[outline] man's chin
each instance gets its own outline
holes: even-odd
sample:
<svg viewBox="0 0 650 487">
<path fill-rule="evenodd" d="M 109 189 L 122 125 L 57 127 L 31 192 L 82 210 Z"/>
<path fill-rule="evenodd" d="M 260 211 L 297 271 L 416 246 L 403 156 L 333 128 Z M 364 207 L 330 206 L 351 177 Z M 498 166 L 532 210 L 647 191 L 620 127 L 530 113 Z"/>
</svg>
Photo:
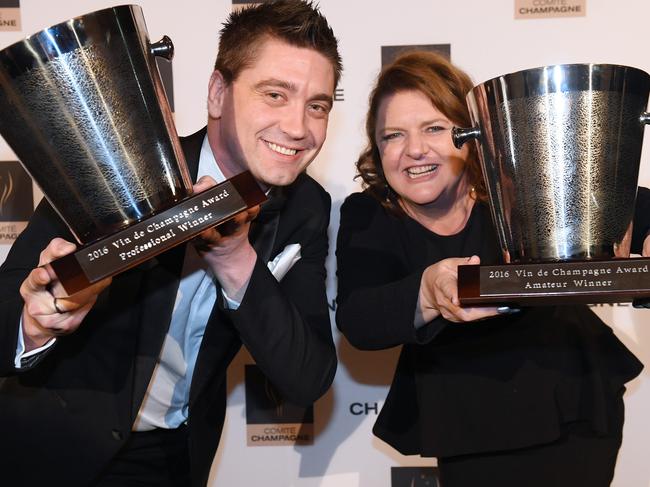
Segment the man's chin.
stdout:
<svg viewBox="0 0 650 487">
<path fill-rule="evenodd" d="M 292 184 L 297 178 L 299 173 L 292 172 L 284 172 L 276 174 L 264 174 L 257 178 L 258 182 L 262 185 L 267 187 L 278 186 L 286 186 Z"/>
</svg>

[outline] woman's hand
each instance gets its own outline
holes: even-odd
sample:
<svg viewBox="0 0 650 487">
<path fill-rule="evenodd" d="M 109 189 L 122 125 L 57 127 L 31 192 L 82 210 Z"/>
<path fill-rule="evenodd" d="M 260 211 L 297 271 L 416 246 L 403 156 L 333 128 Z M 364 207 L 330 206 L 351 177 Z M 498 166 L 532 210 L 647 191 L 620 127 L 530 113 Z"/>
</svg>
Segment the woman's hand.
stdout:
<svg viewBox="0 0 650 487">
<path fill-rule="evenodd" d="M 480 259 L 477 255 L 469 258 L 448 258 L 430 266 L 424 271 L 421 281 L 418 302 L 424 323 L 428 322 L 440 316 L 450 321 L 459 323 L 475 321 L 494 316 L 499 314 L 496 307 L 461 307 L 458 295 L 457 281 L 459 265 L 480 265 Z"/>
</svg>

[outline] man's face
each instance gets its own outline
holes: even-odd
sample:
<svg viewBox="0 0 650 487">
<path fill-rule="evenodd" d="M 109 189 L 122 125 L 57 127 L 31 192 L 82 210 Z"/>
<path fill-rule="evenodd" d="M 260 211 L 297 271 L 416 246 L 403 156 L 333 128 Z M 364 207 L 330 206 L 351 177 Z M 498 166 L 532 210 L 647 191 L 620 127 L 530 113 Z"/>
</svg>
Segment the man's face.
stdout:
<svg viewBox="0 0 650 487">
<path fill-rule="evenodd" d="M 297 177 L 317 155 L 325 140 L 329 113 L 331 109 L 334 89 L 334 70 L 330 60 L 313 49 L 295 47 L 276 39 L 270 38 L 262 42 L 253 65 L 242 70 L 233 82 L 227 85 L 218 71 L 214 72 L 210 81 L 208 103 L 209 116 L 208 129 L 209 142 L 217 160 L 225 169 L 224 174 L 229 177 L 248 168 L 257 180 L 267 185 L 287 185 L 293 182 Z"/>
</svg>

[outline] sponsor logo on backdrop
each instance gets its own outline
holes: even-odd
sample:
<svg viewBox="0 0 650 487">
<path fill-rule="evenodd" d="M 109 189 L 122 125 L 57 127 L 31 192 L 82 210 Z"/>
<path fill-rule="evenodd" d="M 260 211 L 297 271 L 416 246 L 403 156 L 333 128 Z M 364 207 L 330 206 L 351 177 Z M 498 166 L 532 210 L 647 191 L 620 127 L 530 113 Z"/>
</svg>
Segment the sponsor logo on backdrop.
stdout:
<svg viewBox="0 0 650 487">
<path fill-rule="evenodd" d="M 21 30 L 20 5 L 20 0 L 0 0 L 0 31 L 17 31 Z"/>
<path fill-rule="evenodd" d="M 174 102 L 173 65 L 172 61 L 160 57 L 156 57 L 157 66 L 162 80 L 164 90 L 168 100 L 170 107 L 173 113 L 175 111 Z"/>
<path fill-rule="evenodd" d="M 305 407 L 298 406 L 285 400 L 279 392 L 256 365 L 245 365 L 245 386 L 246 406 L 247 446 L 260 446 L 299 445 L 313 444 L 314 427 L 313 406 Z"/>
<path fill-rule="evenodd" d="M 433 467 L 391 467 L 391 487 L 439 487 L 437 472 L 437 469 Z"/>
<path fill-rule="evenodd" d="M 342 88 L 336 88 L 335 90 L 333 99 L 335 102 L 344 101 L 344 89 Z"/>
<path fill-rule="evenodd" d="M 0 244 L 7 244 L 11 245 L 27 225 L 27 223 L 33 212 L 33 193 L 32 180 L 17 161 L 5 161 L 0 163 Z"/>
<path fill-rule="evenodd" d="M 379 411 L 379 407 L 377 402 L 369 403 L 355 402 L 350 404 L 349 408 L 349 412 L 353 415 L 357 416 L 364 415 L 377 415 Z"/>
<path fill-rule="evenodd" d="M 586 0 L 515 0 L 515 19 L 532 19 L 545 18 L 568 17 L 580 17 L 586 15 Z"/>
<path fill-rule="evenodd" d="M 389 46 L 382 46 L 381 48 L 382 66 L 390 63 L 401 53 L 414 50 L 421 50 L 435 52 L 444 56 L 449 60 L 451 56 L 450 50 L 451 48 L 450 44 L 430 44 L 428 45 L 411 45 Z"/>
</svg>

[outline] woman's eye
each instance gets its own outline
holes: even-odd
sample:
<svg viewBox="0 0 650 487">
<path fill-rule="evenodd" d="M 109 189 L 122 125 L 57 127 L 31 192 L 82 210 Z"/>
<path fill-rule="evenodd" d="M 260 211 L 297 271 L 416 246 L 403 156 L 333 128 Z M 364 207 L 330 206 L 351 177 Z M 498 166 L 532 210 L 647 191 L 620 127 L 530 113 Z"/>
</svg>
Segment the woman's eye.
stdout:
<svg viewBox="0 0 650 487">
<path fill-rule="evenodd" d="M 441 126 L 437 125 L 435 125 L 427 127 L 426 131 L 430 133 L 435 133 L 440 132 L 446 130 L 446 127 Z"/>
<path fill-rule="evenodd" d="M 397 132 L 392 132 L 394 133 L 388 133 L 383 135 L 381 138 L 382 141 L 386 141 L 393 140 L 399 137 L 401 134 Z"/>
</svg>

